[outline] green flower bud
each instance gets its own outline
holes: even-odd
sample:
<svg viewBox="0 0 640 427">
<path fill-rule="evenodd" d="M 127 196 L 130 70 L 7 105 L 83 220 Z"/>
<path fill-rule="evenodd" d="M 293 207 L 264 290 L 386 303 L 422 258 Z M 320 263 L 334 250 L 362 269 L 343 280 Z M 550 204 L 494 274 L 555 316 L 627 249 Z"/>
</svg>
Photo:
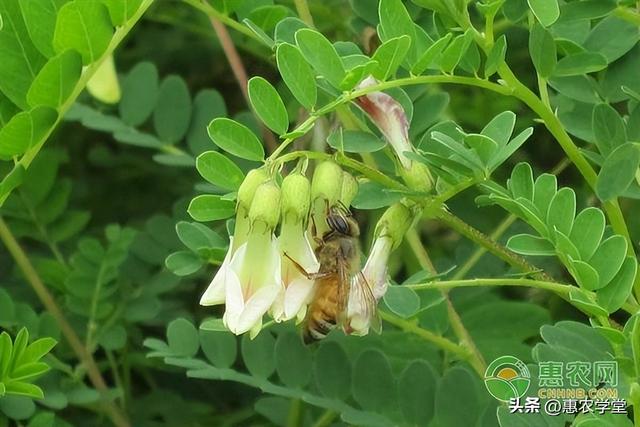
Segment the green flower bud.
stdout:
<svg viewBox="0 0 640 427">
<path fill-rule="evenodd" d="M 398 247 L 402 241 L 404 235 L 412 224 L 414 218 L 414 214 L 410 208 L 401 202 L 398 202 L 387 209 L 379 220 L 376 226 L 375 233 L 376 238 L 387 236 L 391 238 L 393 243 L 392 250 Z"/>
<path fill-rule="evenodd" d="M 270 176 L 265 168 L 261 168 L 257 169 L 254 169 L 249 172 L 240 186 L 238 190 L 237 199 L 237 211 L 243 210 L 245 215 L 249 212 L 255 194 L 258 187 L 265 182 L 269 180 Z"/>
<path fill-rule="evenodd" d="M 279 187 L 272 181 L 267 181 L 257 187 L 249 211 L 249 217 L 252 227 L 256 227 L 257 224 L 264 224 L 267 230 L 273 230 L 278 225 L 280 217 L 280 206 L 281 192 Z"/>
<path fill-rule="evenodd" d="M 426 193 L 431 192 L 433 185 L 433 178 L 427 165 L 417 161 L 412 161 L 410 165 L 409 169 L 404 168 L 400 168 L 400 174 L 409 188 L 415 191 L 426 192 Z"/>
<path fill-rule="evenodd" d="M 334 205 L 340 199 L 342 191 L 343 171 L 337 164 L 332 161 L 325 161 L 316 166 L 314 173 L 311 188 L 311 197 L 314 202 L 318 199 L 323 199 L 328 201 L 330 205 Z"/>
<path fill-rule="evenodd" d="M 284 178 L 281 188 L 282 194 L 282 218 L 283 222 L 290 221 L 294 223 L 305 223 L 308 217 L 310 205 L 310 189 L 311 185 L 308 179 L 303 175 L 299 173 L 291 173 Z"/>
<path fill-rule="evenodd" d="M 340 200 L 344 206 L 350 206 L 358 191 L 358 183 L 356 179 L 352 175 L 347 172 L 343 172 L 343 177 L 341 193 Z"/>
</svg>

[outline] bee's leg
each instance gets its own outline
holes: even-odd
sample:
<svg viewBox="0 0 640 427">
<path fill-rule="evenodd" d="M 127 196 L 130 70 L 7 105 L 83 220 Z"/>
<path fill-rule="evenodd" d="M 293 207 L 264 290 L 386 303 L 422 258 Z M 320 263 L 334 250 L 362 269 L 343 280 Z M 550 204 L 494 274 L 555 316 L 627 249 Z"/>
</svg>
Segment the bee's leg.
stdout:
<svg viewBox="0 0 640 427">
<path fill-rule="evenodd" d="M 316 225 L 315 218 L 312 214 L 311 217 L 311 225 L 312 237 L 314 241 L 317 245 L 319 245 L 323 243 L 323 239 L 319 236 L 318 235 L 317 227 Z"/>
<path fill-rule="evenodd" d="M 292 258 L 285 252 L 284 251 L 284 256 L 287 257 L 300 272 L 302 274 L 308 279 L 310 280 L 314 280 L 322 278 L 328 276 L 328 274 L 326 273 L 310 273 L 305 270 L 305 268 Z"/>
</svg>

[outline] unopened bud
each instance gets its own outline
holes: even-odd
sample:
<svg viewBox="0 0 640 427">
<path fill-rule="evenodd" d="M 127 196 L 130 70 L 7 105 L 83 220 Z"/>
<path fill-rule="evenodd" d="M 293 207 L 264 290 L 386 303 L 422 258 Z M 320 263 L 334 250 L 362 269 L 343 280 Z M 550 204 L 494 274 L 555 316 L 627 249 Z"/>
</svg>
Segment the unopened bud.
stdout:
<svg viewBox="0 0 640 427">
<path fill-rule="evenodd" d="M 356 179 L 352 175 L 345 171 L 343 173 L 343 177 L 341 193 L 340 200 L 344 206 L 349 207 L 351 203 L 357 194 L 358 190 L 358 183 Z"/>
<path fill-rule="evenodd" d="M 310 205 L 310 191 L 311 185 L 308 179 L 303 175 L 299 173 L 292 173 L 284 178 L 281 188 L 282 196 L 282 214 L 283 222 L 289 221 L 295 223 L 305 223 L 308 217 Z"/>
<path fill-rule="evenodd" d="M 279 187 L 272 181 L 268 181 L 258 186 L 255 192 L 249 211 L 249 219 L 253 227 L 257 223 L 264 224 L 268 230 L 273 230 L 278 225 L 280 217 L 280 204 L 281 192 Z"/>
<path fill-rule="evenodd" d="M 311 187 L 311 197 L 314 202 L 318 199 L 323 199 L 328 201 L 329 205 L 333 205 L 340 199 L 342 192 L 343 171 L 337 164 L 332 161 L 324 161 L 317 166 L 313 176 Z"/>
<path fill-rule="evenodd" d="M 433 185 L 433 178 L 427 165 L 424 164 L 418 161 L 411 161 L 409 169 L 404 168 L 400 168 L 400 174 L 407 185 L 411 190 L 423 192 L 427 193 L 432 191 Z"/>
<path fill-rule="evenodd" d="M 404 235 L 412 224 L 414 216 L 412 210 L 404 204 L 399 201 L 387 209 L 377 223 L 375 233 L 376 238 L 384 236 L 387 236 L 391 238 L 393 243 L 393 249 L 397 248 L 402 241 Z"/>
<path fill-rule="evenodd" d="M 266 169 L 262 168 L 254 169 L 249 172 L 240 186 L 238 190 L 237 199 L 237 210 L 244 210 L 244 214 L 248 213 L 257 189 L 260 185 L 269 180 L 269 175 Z"/>
<path fill-rule="evenodd" d="M 391 145 L 401 163 L 403 168 L 409 168 L 410 164 L 410 160 L 404 154 L 404 152 L 413 150 L 408 134 L 409 124 L 407 116 L 401 104 L 395 99 L 389 95 L 383 92 L 372 92 L 358 98 L 357 101 L 360 106 L 370 117 Z M 370 75 L 358 85 L 357 89 L 363 89 L 378 84 L 377 80 Z"/>
</svg>

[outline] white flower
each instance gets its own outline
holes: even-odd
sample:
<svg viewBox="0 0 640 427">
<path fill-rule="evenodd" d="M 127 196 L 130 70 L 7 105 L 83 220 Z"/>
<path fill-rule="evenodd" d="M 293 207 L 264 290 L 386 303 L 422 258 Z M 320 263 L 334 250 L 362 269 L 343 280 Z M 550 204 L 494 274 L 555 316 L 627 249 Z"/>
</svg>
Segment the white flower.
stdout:
<svg viewBox="0 0 640 427">
<path fill-rule="evenodd" d="M 253 336 L 261 326 L 263 316 L 268 310 L 282 289 L 280 256 L 276 239 L 269 231 L 257 233 L 251 233 L 246 243 L 242 244 L 233 254 L 231 249 L 200 301 L 200 304 L 205 306 L 225 303 L 225 312 L 223 318 L 225 326 L 235 334 L 241 334 L 251 330 Z"/>
<path fill-rule="evenodd" d="M 363 275 L 371 288 L 373 294 L 378 302 L 385 294 L 388 286 L 388 270 L 387 266 L 393 243 L 391 236 L 385 235 L 377 238 L 374 243 L 368 258 L 362 271 Z"/>
<path fill-rule="evenodd" d="M 381 327 L 379 318 L 377 314 L 377 303 L 385 295 L 388 285 L 388 272 L 387 265 L 393 245 L 393 239 L 385 234 L 376 239 L 362 271 L 354 277 L 350 289 L 347 311 L 348 325 L 348 333 L 355 335 L 366 335 L 371 327 L 379 333 Z"/>
<path fill-rule="evenodd" d="M 404 153 L 408 151 L 414 151 L 410 142 L 408 133 L 409 125 L 405 111 L 399 102 L 389 95 L 383 92 L 371 92 L 356 99 L 358 103 L 364 111 L 368 114 L 387 140 L 392 146 L 403 167 L 407 169 L 411 168 L 411 160 L 406 157 Z M 357 89 L 362 89 L 378 84 L 375 78 L 368 76 L 358 85 Z"/>
<path fill-rule="evenodd" d="M 224 324 L 232 332 L 238 335 L 250 331 L 253 338 L 260 330 L 262 325 L 262 317 L 269 309 L 282 289 L 280 253 L 278 249 L 278 242 L 273 233 L 279 217 L 280 190 L 271 182 L 262 184 L 256 189 L 248 216 L 245 209 L 239 209 L 236 219 L 235 236 L 231 237 L 229 250 L 221 266 L 200 300 L 200 304 L 205 306 L 225 303 Z"/>
<path fill-rule="evenodd" d="M 282 226 L 281 233 L 278 239 L 278 245 L 281 256 L 283 289 L 272 306 L 271 315 L 278 322 L 296 318 L 298 322 L 304 319 L 307 307 L 313 294 L 315 281 L 307 278 L 291 260 L 295 260 L 307 273 L 316 273 L 320 266 L 305 232 L 303 223 L 291 223 L 285 222 Z"/>
</svg>

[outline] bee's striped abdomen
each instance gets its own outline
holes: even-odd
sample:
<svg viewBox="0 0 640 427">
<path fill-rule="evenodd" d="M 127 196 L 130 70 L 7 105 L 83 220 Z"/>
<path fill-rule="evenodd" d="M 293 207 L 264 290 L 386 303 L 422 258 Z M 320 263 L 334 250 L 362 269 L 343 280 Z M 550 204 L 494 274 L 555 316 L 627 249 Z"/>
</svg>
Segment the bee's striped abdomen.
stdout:
<svg viewBox="0 0 640 427">
<path fill-rule="evenodd" d="M 319 295 L 309 308 L 309 310 L 303 331 L 303 339 L 306 344 L 325 338 L 327 334 L 336 327 L 337 321 L 337 304 L 335 292 L 330 292 L 323 295 Z"/>
</svg>

